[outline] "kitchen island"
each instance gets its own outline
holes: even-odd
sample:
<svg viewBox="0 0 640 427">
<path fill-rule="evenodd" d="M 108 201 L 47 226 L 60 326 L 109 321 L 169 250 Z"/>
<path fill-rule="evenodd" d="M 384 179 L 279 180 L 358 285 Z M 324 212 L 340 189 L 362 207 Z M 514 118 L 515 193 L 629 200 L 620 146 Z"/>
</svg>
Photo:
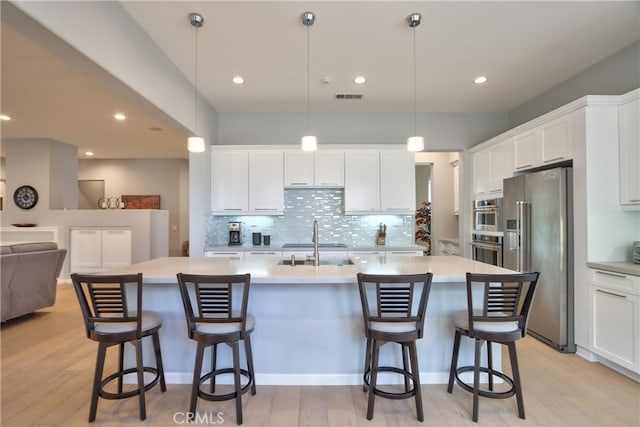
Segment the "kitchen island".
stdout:
<svg viewBox="0 0 640 427">
<path fill-rule="evenodd" d="M 193 274 L 252 274 L 249 311 L 256 319 L 256 326 L 252 336 L 253 354 L 257 384 L 342 385 L 361 383 L 365 348 L 362 313 L 356 278 L 358 272 L 373 274 L 407 274 L 432 272 L 434 277 L 427 309 L 424 338 L 417 342 L 422 383 L 447 383 L 453 337 L 450 321 L 454 312 L 466 309 L 465 272 L 484 273 L 514 273 L 506 269 L 456 256 L 373 257 L 351 257 L 353 264 L 309 266 L 295 266 L 279 265 L 279 259 L 255 259 L 235 260 L 200 257 L 164 257 L 108 272 L 115 274 L 144 273 L 143 308 L 161 313 L 164 319 L 160 334 L 167 383 L 191 383 L 196 343 L 188 339 L 185 318 L 176 278 L 178 272 Z M 387 345 L 381 348 L 381 364 L 401 366 L 402 362 L 398 346 Z M 460 354 L 460 364 L 471 364 L 473 352 L 472 340 L 464 340 Z M 218 352 L 219 366 L 230 365 L 230 349 L 222 347 Z M 500 351 L 494 351 L 494 366 L 500 367 Z M 152 364 L 152 352 L 147 350 L 144 357 Z"/>
</svg>

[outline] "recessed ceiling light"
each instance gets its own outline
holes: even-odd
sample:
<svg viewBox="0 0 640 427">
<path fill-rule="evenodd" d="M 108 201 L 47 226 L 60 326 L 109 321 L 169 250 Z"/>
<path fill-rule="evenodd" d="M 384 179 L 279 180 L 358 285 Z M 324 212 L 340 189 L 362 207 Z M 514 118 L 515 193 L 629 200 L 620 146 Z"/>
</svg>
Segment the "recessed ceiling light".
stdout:
<svg viewBox="0 0 640 427">
<path fill-rule="evenodd" d="M 236 76 L 232 78 L 232 82 L 235 84 L 240 85 L 244 84 L 245 81 L 244 80 L 241 76 Z"/>
<path fill-rule="evenodd" d="M 115 115 L 114 113 L 114 118 L 119 121 L 123 121 L 127 118 L 126 117 L 123 113 L 116 113 Z"/>
<path fill-rule="evenodd" d="M 477 76 L 473 81 L 474 84 L 482 84 L 487 82 L 488 80 L 488 78 L 484 76 Z"/>
<path fill-rule="evenodd" d="M 90 151 L 86 151 L 85 154 L 87 156 L 94 156 L 94 152 Z"/>
<path fill-rule="evenodd" d="M 356 76 L 353 81 L 357 84 L 364 84 L 366 82 L 366 78 L 363 76 Z"/>
<path fill-rule="evenodd" d="M 0 120 L 4 121 L 8 121 L 11 120 L 11 117 L 7 115 L 3 114 L 0 114 Z"/>
</svg>

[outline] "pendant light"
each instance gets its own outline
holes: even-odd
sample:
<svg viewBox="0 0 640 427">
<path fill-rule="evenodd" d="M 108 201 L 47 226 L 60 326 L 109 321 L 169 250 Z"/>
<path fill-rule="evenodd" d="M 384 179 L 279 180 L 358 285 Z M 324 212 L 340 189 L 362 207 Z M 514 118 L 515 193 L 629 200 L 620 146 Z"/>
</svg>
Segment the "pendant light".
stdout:
<svg viewBox="0 0 640 427">
<path fill-rule="evenodd" d="M 301 138 L 301 149 L 304 151 L 317 151 L 317 140 L 316 136 L 310 135 L 310 27 L 315 23 L 315 14 L 312 12 L 304 12 L 301 16 L 302 22 L 307 28 L 307 134 Z"/>
<path fill-rule="evenodd" d="M 422 151 L 425 146 L 423 137 L 417 135 L 417 109 L 416 78 L 417 73 L 416 70 L 416 43 L 415 28 L 421 23 L 421 14 L 417 13 L 412 13 L 406 18 L 409 25 L 413 30 L 413 76 L 414 116 L 414 136 L 410 136 L 407 140 L 407 150 L 413 152 Z"/>
<path fill-rule="evenodd" d="M 198 106 L 198 99 L 199 95 L 198 88 L 198 28 L 202 27 L 204 23 L 204 19 L 202 15 L 198 13 L 190 13 L 189 16 L 190 23 L 195 29 L 195 82 L 194 80 L 195 88 L 195 131 L 197 134 Z M 187 139 L 189 153 L 190 152 L 199 153 L 205 151 L 205 139 L 198 136 L 192 136 Z"/>
</svg>

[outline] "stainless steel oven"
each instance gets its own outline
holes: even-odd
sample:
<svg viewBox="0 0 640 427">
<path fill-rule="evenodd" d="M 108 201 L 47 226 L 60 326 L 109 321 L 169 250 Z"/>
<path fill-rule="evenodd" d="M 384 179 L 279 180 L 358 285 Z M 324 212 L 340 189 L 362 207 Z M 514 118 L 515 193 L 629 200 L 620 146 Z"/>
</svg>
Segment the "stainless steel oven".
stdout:
<svg viewBox="0 0 640 427">
<path fill-rule="evenodd" d="M 480 234 L 473 234 L 473 238 L 471 243 L 473 260 L 501 267 L 503 262 L 502 253 L 502 243 L 503 237 L 501 236 L 486 235 Z"/>
<path fill-rule="evenodd" d="M 501 221 L 502 199 L 498 198 L 499 199 L 477 200 L 473 201 L 473 206 L 474 230 L 491 231 L 501 231 Z"/>
</svg>

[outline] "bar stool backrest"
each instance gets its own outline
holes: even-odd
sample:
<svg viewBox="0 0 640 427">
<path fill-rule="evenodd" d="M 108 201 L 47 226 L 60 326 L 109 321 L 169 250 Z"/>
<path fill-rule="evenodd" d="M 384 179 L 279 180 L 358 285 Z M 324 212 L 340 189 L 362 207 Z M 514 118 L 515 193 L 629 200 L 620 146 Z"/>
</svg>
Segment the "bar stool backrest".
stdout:
<svg viewBox="0 0 640 427">
<path fill-rule="evenodd" d="M 135 322 L 135 331 L 124 333 L 135 338 L 141 338 L 141 326 L 142 316 L 137 314 L 142 313 L 142 273 L 122 275 L 90 275 L 73 273 L 71 277 L 84 319 L 86 331 L 88 338 L 94 338 L 96 324 L 102 325 L 129 322 Z M 135 298 L 131 304 L 127 291 L 127 287 L 133 287 Z M 114 333 L 119 339 L 124 337 Z"/>
<path fill-rule="evenodd" d="M 245 336 L 250 282 L 250 274 L 230 275 L 198 275 L 178 273 L 177 277 L 185 311 L 189 336 L 192 337 L 198 323 L 241 323 L 240 335 Z"/>
<path fill-rule="evenodd" d="M 370 322 L 415 322 L 419 337 L 423 336 L 424 322 L 433 273 L 401 275 L 379 275 L 358 273 L 357 277 L 364 318 L 365 330 L 369 329 Z M 416 290 L 420 292 L 418 303 L 415 303 L 414 294 Z M 369 298 L 369 293 L 375 293 L 375 299 Z"/>
<path fill-rule="evenodd" d="M 482 333 L 492 329 L 497 333 L 501 330 L 490 325 L 498 326 L 499 323 L 506 324 L 517 324 L 517 328 L 521 334 L 520 338 L 526 334 L 528 319 L 538 281 L 539 273 L 508 274 L 481 274 L 467 273 L 466 277 L 467 295 L 467 305 L 469 324 L 469 337 L 475 337 L 478 333 Z M 481 292 L 474 294 L 474 288 L 480 288 Z M 481 294 L 481 299 L 477 297 Z"/>
</svg>

